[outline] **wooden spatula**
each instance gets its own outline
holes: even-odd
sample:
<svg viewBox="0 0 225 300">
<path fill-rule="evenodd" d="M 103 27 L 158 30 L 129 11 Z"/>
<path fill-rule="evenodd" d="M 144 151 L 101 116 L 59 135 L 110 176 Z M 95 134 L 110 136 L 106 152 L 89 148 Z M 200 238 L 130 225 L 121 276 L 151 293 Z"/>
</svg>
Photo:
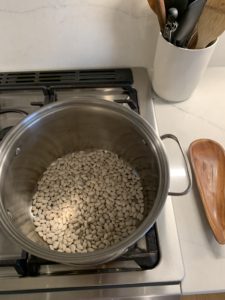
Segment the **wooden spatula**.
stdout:
<svg viewBox="0 0 225 300">
<path fill-rule="evenodd" d="M 225 30 L 225 0 L 207 0 L 207 2 L 201 15 L 198 24 L 198 39 L 197 43 L 196 48 L 199 49 L 207 47 L 210 43 L 216 40 Z"/>
<path fill-rule="evenodd" d="M 165 26 L 166 20 L 166 13 L 164 0 L 148 0 L 149 5 L 153 11 L 154 11 L 157 16 L 160 27 L 160 30 L 163 31 Z"/>
</svg>

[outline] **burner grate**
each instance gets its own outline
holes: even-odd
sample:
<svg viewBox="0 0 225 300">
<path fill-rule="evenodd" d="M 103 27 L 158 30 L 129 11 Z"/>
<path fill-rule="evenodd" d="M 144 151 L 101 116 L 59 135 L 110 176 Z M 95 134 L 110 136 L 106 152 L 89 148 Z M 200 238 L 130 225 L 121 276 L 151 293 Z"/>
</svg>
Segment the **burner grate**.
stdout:
<svg viewBox="0 0 225 300">
<path fill-rule="evenodd" d="M 44 274 L 53 275 L 84 274 L 106 273 L 123 272 L 134 271 L 149 270 L 154 268 L 158 264 L 160 257 L 159 247 L 158 242 L 156 225 L 154 225 L 148 232 L 145 237 L 135 244 L 123 255 L 112 262 L 102 265 L 95 267 L 84 269 L 78 269 L 71 266 L 66 266 L 42 259 L 38 257 L 31 255 L 27 254 L 25 259 L 19 259 L 16 263 L 15 268 L 19 275 L 26 276 L 39 276 Z"/>
</svg>

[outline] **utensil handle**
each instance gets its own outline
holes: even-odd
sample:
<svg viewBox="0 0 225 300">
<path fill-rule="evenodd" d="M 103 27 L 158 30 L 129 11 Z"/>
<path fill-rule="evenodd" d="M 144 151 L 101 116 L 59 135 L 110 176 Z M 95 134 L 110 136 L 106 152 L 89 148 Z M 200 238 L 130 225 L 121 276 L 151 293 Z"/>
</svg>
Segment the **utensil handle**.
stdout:
<svg viewBox="0 0 225 300">
<path fill-rule="evenodd" d="M 171 139 L 175 141 L 178 145 L 184 160 L 185 164 L 186 173 L 188 180 L 188 184 L 185 190 L 181 192 L 168 192 L 168 195 L 175 196 L 181 196 L 187 194 L 190 190 L 192 186 L 192 175 L 190 165 L 188 160 L 180 143 L 178 139 L 175 135 L 171 134 L 164 134 L 166 135 L 162 135 L 161 138 L 162 140 L 167 139 Z"/>
</svg>

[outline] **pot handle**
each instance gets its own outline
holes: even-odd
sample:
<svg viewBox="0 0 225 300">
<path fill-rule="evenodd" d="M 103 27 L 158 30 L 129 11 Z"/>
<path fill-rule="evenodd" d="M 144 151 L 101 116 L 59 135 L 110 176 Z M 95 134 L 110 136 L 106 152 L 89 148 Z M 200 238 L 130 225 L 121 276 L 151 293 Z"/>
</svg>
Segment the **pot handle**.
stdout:
<svg viewBox="0 0 225 300">
<path fill-rule="evenodd" d="M 192 186 L 192 177 L 190 165 L 188 160 L 180 143 L 178 139 L 175 135 L 171 134 L 164 134 L 166 135 L 162 135 L 161 138 L 162 140 L 167 139 L 171 139 L 175 141 L 178 145 L 183 157 L 185 163 L 185 167 L 188 180 L 188 185 L 186 189 L 184 191 L 180 192 L 168 192 L 168 195 L 175 196 L 181 196 L 187 194 L 190 190 Z"/>
</svg>

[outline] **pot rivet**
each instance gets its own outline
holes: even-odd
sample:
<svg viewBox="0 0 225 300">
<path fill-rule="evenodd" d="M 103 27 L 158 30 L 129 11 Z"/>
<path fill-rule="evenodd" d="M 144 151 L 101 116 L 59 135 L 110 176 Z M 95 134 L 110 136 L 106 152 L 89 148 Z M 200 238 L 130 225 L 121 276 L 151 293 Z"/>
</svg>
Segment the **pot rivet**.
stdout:
<svg viewBox="0 0 225 300">
<path fill-rule="evenodd" d="M 21 148 L 19 147 L 17 147 L 15 153 L 17 157 L 19 155 L 21 151 Z"/>
</svg>

